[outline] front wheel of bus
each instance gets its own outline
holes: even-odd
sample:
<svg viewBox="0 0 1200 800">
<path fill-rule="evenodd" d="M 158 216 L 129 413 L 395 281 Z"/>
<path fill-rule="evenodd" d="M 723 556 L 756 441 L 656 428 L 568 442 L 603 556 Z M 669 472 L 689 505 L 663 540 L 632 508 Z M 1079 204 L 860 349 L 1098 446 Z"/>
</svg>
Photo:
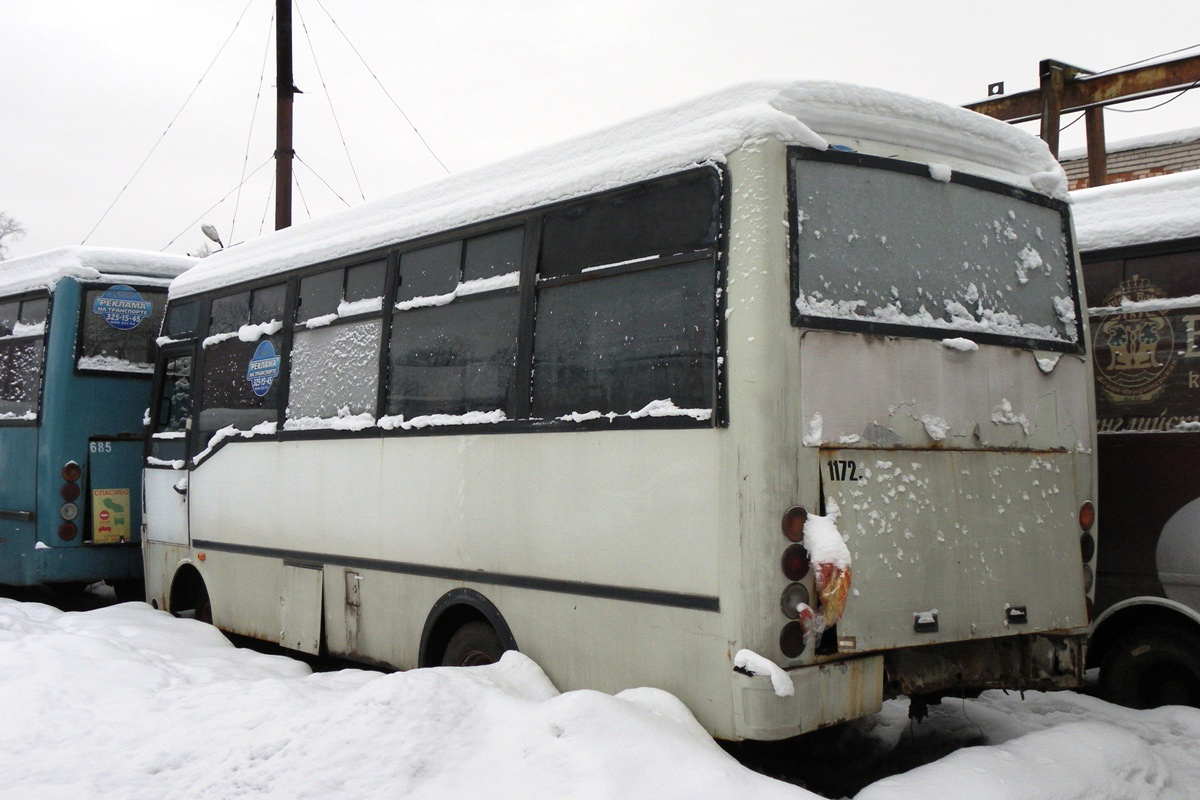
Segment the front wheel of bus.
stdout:
<svg viewBox="0 0 1200 800">
<path fill-rule="evenodd" d="M 1115 643 L 1101 665 L 1100 680 L 1101 696 L 1110 702 L 1138 709 L 1154 708 L 1165 705 L 1200 706 L 1200 640 L 1190 632 L 1173 627 L 1157 625 L 1127 634 Z"/>
<path fill-rule="evenodd" d="M 461 626 L 451 637 L 447 644 L 442 660 L 442 666 L 479 666 L 497 662 L 506 649 L 498 633 L 485 621 L 471 621 Z"/>
</svg>

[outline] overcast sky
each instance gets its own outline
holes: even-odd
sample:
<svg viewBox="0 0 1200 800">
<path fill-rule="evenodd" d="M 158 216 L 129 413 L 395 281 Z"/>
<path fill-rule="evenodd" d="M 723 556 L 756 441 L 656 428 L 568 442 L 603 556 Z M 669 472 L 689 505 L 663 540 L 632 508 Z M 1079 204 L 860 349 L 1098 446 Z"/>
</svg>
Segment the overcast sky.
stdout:
<svg viewBox="0 0 1200 800">
<path fill-rule="evenodd" d="M 1200 4 L 1196 0 L 941 2 L 750 0 L 296 0 L 293 12 L 296 86 L 295 137 L 299 191 L 293 193 L 295 223 L 438 179 L 446 168 L 456 173 L 741 81 L 763 78 L 830 79 L 877 86 L 957 104 L 983 99 L 989 83 L 1004 80 L 1008 94 L 1036 87 L 1038 61 L 1050 57 L 1098 72 L 1192 46 L 1178 57 L 1200 53 Z M 202 245 L 201 222 L 213 223 L 226 243 L 252 238 L 273 226 L 274 75 L 273 0 L 3 0 L 0 10 L 0 208 L 22 222 L 28 234 L 9 245 L 12 257 L 81 243 L 186 253 Z M 1105 114 L 1109 140 L 1200 126 L 1199 88 L 1156 110 Z M 1064 147 L 1082 146 L 1082 122 L 1063 132 Z M 396 104 L 437 154 L 431 156 Z M 1124 106 L 1147 108 L 1166 97 Z M 260 168 L 237 193 L 242 176 Z"/>
</svg>

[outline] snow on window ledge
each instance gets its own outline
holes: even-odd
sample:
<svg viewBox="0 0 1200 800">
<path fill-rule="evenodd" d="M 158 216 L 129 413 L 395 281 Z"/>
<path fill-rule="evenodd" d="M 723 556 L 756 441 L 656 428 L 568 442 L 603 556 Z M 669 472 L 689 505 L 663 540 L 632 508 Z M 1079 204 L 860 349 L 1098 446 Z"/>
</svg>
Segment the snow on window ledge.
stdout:
<svg viewBox="0 0 1200 800">
<path fill-rule="evenodd" d="M 461 282 L 451 292 L 441 295 L 418 297 L 395 303 L 395 309 L 401 311 L 419 308 L 439 306 L 448 304 L 458 297 L 519 286 L 519 272 L 515 271 L 498 276 Z"/>
<path fill-rule="evenodd" d="M 77 369 L 85 370 L 124 373 L 153 374 L 153 365 L 144 363 L 133 362 L 128 360 L 110 356 L 81 356 L 77 361 Z"/>
<path fill-rule="evenodd" d="M 460 415 L 439 414 L 414 417 L 406 420 L 403 415 L 383 416 L 378 421 L 378 426 L 385 430 L 401 429 L 406 430 L 445 426 L 484 424 L 493 424 L 506 421 L 507 417 L 504 411 L 500 410 L 485 412 L 470 412 Z"/>
<path fill-rule="evenodd" d="M 205 449 L 195 456 L 194 461 L 198 463 L 207 457 L 218 444 L 226 439 L 235 437 L 250 438 L 257 436 L 274 435 L 277 431 L 277 422 L 262 422 L 247 430 L 241 430 L 231 425 L 217 430 L 211 436 Z"/>
<path fill-rule="evenodd" d="M 184 468 L 185 464 L 185 460 L 166 460 L 150 456 L 146 458 L 146 463 L 151 466 L 169 467 L 175 470 L 180 470 Z"/>
<path fill-rule="evenodd" d="M 687 416 L 702 422 L 712 418 L 712 409 L 687 409 L 677 407 L 670 398 L 661 400 L 653 400 L 640 410 L 621 413 L 610 412 L 604 413 L 596 410 L 585 412 L 575 412 L 557 417 L 558 420 L 579 423 L 599 419 L 607 419 L 611 422 L 619 418 L 638 419 L 649 417 L 674 417 Z"/>
<path fill-rule="evenodd" d="M 365 412 L 357 415 L 341 414 L 335 417 L 318 417 L 314 416 L 291 418 L 285 421 L 283 429 L 287 431 L 308 430 L 329 430 L 356 431 L 374 427 L 376 423 L 375 416 Z"/>
<path fill-rule="evenodd" d="M 236 332 L 225 332 L 212 335 L 204 339 L 201 345 L 205 348 L 235 338 L 247 343 L 257 341 L 264 336 L 274 335 L 282 329 L 283 323 L 277 319 L 263 323 L 242 325 Z"/>
</svg>

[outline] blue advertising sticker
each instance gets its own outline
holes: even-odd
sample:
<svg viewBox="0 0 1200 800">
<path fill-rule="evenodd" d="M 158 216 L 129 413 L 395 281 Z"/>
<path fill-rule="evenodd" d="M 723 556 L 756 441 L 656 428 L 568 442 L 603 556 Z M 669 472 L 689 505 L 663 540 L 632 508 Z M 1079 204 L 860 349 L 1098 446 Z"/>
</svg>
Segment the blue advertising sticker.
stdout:
<svg viewBox="0 0 1200 800">
<path fill-rule="evenodd" d="M 262 397 L 269 391 L 274 380 L 279 374 L 281 360 L 270 341 L 261 341 L 257 347 L 249 363 L 246 376 L 255 395 Z"/>
<path fill-rule="evenodd" d="M 117 285 L 109 288 L 93 302 L 93 313 L 101 316 L 108 325 L 119 330 L 131 330 L 139 326 L 142 321 L 151 316 L 154 307 L 150 301 L 144 300 L 137 291 L 126 285 Z"/>
</svg>

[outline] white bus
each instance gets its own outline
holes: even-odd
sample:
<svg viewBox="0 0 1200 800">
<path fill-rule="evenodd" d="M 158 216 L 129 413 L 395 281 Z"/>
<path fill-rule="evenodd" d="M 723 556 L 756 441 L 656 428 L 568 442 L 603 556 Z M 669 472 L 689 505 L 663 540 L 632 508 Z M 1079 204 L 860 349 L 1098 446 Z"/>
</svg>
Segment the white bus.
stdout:
<svg viewBox="0 0 1200 800">
<path fill-rule="evenodd" d="M 988 687 L 1051 688 L 1078 684 L 1088 617 L 1080 543 L 1094 493 L 1091 376 L 1063 174 L 1040 141 L 1006 125 L 964 110 L 855 86 L 781 83 L 747 85 L 216 253 L 172 284 L 159 364 L 146 473 L 146 592 L 156 606 L 210 620 L 225 631 L 399 668 L 486 663 L 515 648 L 537 661 L 560 689 L 655 686 L 677 694 L 716 737 L 778 739 L 877 711 L 883 699 L 907 694 L 918 702 Z"/>
</svg>

